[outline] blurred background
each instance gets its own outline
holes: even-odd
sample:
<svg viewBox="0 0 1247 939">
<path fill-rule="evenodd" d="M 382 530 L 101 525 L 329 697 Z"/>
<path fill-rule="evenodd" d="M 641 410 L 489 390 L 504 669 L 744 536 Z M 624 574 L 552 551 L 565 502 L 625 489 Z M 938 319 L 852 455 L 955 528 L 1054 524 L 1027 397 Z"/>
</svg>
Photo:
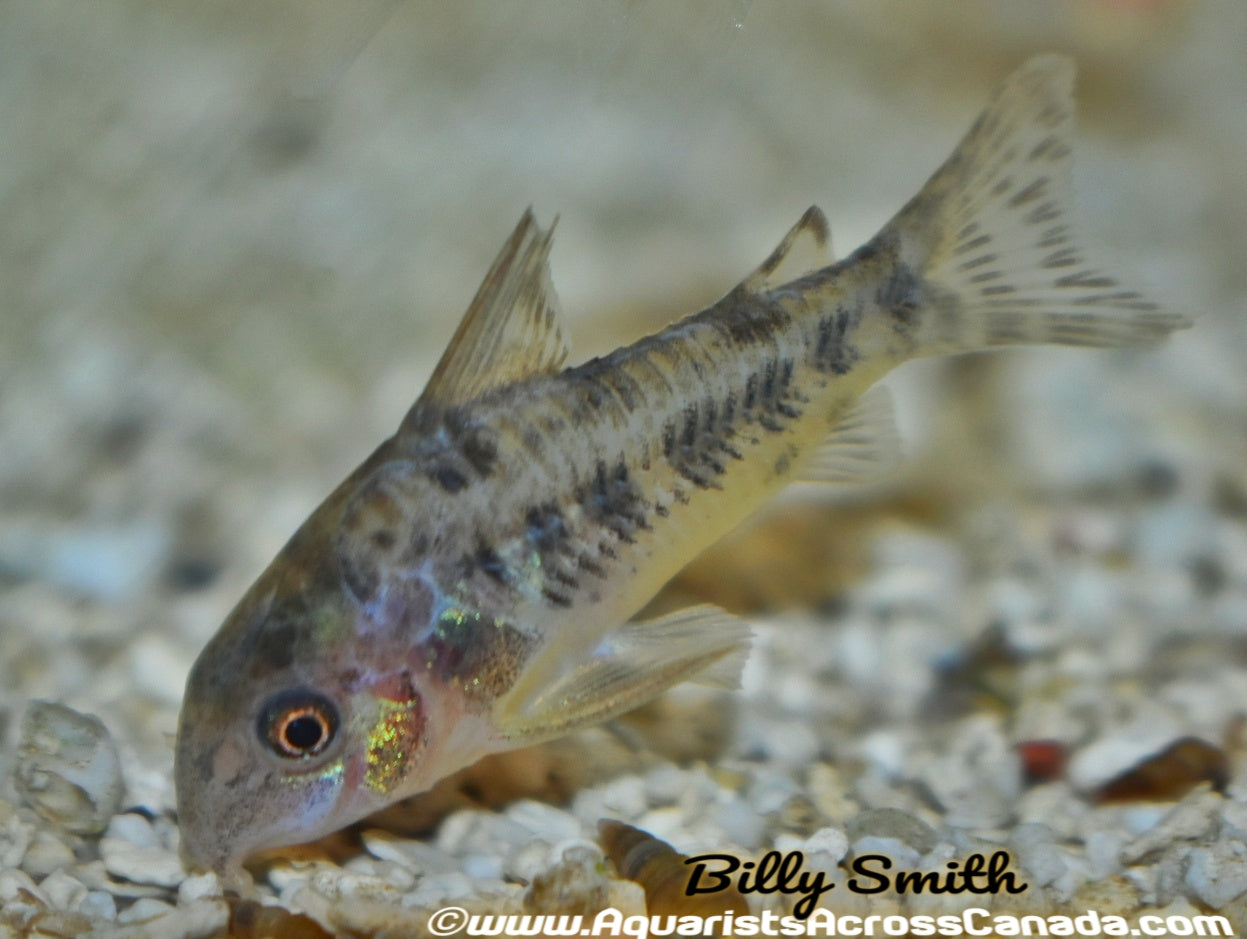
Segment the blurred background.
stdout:
<svg viewBox="0 0 1247 939">
<path fill-rule="evenodd" d="M 1247 512 L 1247 277 L 1242 234 L 1247 228 L 1247 6 L 1235 0 L 999 0 L 758 3 L 681 0 L 415 2 L 304 0 L 73 3 L 47 0 L 0 4 L 0 718 L 11 728 L 25 699 L 47 697 L 102 714 L 128 756 L 134 798 L 169 805 L 169 747 L 186 668 L 226 612 L 307 513 L 398 421 L 416 395 L 496 251 L 526 206 L 559 225 L 551 264 L 579 360 L 646 333 L 717 298 L 765 256 L 810 203 L 829 215 L 837 254 L 849 253 L 919 189 L 1008 72 L 1036 51 L 1065 50 L 1080 64 L 1077 181 L 1082 238 L 1114 271 L 1199 317 L 1199 326 L 1152 354 L 1049 351 L 905 367 L 894 379 L 910 468 L 875 498 L 924 525 L 946 526 L 958 506 L 1012 493 L 1061 502 L 1094 490 L 1191 489 L 1186 514 L 1157 522 L 1159 562 L 1184 564 L 1208 554 L 1206 515 Z M 835 600 L 873 523 L 858 502 L 837 541 L 791 517 L 734 555 L 745 569 L 693 572 L 679 589 L 751 610 Z M 1216 578 L 1247 582 L 1247 557 L 1217 552 Z M 755 575 L 778 557 L 800 584 Z M 1217 615 L 1236 623 L 1243 604 Z"/>
</svg>

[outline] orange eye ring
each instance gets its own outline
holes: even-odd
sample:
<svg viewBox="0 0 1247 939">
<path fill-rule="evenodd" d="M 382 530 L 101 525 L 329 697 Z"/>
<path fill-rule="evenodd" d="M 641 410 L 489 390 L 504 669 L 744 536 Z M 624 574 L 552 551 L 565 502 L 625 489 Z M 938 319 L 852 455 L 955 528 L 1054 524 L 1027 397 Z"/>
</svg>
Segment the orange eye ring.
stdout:
<svg viewBox="0 0 1247 939">
<path fill-rule="evenodd" d="M 272 698 L 260 712 L 259 735 L 273 753 L 286 759 L 309 759 L 323 752 L 335 738 L 338 725 L 338 713 L 331 701 L 311 691 L 299 690 L 282 693 Z"/>
</svg>

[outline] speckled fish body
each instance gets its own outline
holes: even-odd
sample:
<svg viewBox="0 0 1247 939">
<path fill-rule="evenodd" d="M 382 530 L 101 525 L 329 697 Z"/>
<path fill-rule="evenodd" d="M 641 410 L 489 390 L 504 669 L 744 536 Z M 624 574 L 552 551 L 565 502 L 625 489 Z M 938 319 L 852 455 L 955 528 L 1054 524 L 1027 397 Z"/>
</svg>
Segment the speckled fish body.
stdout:
<svg viewBox="0 0 1247 939">
<path fill-rule="evenodd" d="M 228 871 L 256 850 L 313 839 L 426 787 L 481 756 L 606 720 L 691 677 L 727 678 L 738 665 L 748 630 L 723 612 L 705 606 L 646 623 L 631 618 L 678 569 L 793 479 L 852 479 L 885 461 L 894 441 L 886 399 L 870 386 L 907 359 L 1025 342 L 1103 346 L 1152 342 L 1184 323 L 1086 266 L 1068 224 L 1071 65 L 1047 55 L 1016 72 L 944 166 L 880 234 L 845 260 L 793 271 L 798 254 L 826 246 L 822 213 L 809 210 L 764 263 L 713 307 L 605 357 L 563 370 L 566 345 L 548 274 L 549 235 L 527 213 L 497 259 L 424 392 L 398 429 L 313 513 L 238 605 L 191 670 L 179 731 L 176 772 L 184 851 L 192 864 Z"/>
</svg>

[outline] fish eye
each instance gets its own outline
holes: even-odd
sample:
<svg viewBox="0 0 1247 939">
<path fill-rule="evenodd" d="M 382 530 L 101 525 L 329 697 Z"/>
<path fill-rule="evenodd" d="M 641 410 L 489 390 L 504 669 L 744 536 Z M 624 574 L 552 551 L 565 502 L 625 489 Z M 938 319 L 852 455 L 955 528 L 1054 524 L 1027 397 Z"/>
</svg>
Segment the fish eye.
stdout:
<svg viewBox="0 0 1247 939">
<path fill-rule="evenodd" d="M 274 754 L 289 759 L 304 759 L 316 756 L 325 750 L 336 736 L 339 720 L 336 707 L 325 696 L 306 690 L 295 690 L 281 693 L 269 700 L 261 710 L 258 728 L 259 736 Z"/>
</svg>

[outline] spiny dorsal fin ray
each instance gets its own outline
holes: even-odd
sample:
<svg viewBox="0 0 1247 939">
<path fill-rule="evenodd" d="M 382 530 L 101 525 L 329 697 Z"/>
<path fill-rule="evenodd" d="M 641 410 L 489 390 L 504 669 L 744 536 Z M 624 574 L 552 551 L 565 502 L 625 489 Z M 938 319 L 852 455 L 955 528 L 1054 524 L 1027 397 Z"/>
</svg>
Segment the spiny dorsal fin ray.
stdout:
<svg viewBox="0 0 1247 939">
<path fill-rule="evenodd" d="M 499 705 L 498 718 L 504 733 L 513 740 L 533 742 L 606 720 L 642 705 L 675 684 L 688 680 L 735 688 L 748 650 L 749 628 L 742 621 L 715 606 L 703 605 L 682 610 L 655 620 L 627 623 L 606 636 L 588 660 L 557 676 L 531 676 L 534 680 L 523 683 L 541 689 L 522 703 Z M 511 694 L 523 693 L 518 685 Z"/>
<path fill-rule="evenodd" d="M 801 466 L 799 477 L 803 481 L 847 485 L 873 481 L 895 470 L 902 459 L 891 394 L 885 386 L 876 386 L 863 395 L 848 412 L 841 417 L 824 440 Z"/>
<path fill-rule="evenodd" d="M 483 393 L 530 376 L 558 372 L 568 355 L 568 345 L 556 296 L 551 283 L 548 258 L 554 225 L 542 231 L 528 208 L 494 262 L 417 402 L 444 405 L 462 404 L 480 397 Z"/>
<path fill-rule="evenodd" d="M 788 232 L 770 255 L 739 285 L 739 289 L 749 293 L 757 293 L 826 266 L 832 262 L 830 227 L 824 213 L 816 206 L 811 206 Z"/>
</svg>

